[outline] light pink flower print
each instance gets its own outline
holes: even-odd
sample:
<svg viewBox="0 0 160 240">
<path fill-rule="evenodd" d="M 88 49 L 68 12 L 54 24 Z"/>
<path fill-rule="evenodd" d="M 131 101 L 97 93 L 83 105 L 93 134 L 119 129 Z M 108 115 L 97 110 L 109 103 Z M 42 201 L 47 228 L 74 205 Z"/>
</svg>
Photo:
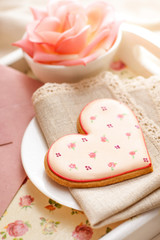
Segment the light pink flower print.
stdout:
<svg viewBox="0 0 160 240">
<path fill-rule="evenodd" d="M 77 165 L 72 163 L 69 165 L 70 170 L 75 169 L 79 169 L 75 166 Z"/>
<path fill-rule="evenodd" d="M 132 133 L 128 132 L 125 134 L 128 138 L 129 139 L 131 135 L 131 134 Z"/>
<path fill-rule="evenodd" d="M 95 160 L 96 156 L 96 152 L 90 152 L 89 155 L 90 158 L 94 158 Z"/>
<path fill-rule="evenodd" d="M 90 118 L 92 124 L 96 119 L 96 116 L 92 116 Z"/>
<path fill-rule="evenodd" d="M 135 125 L 135 126 L 138 130 L 140 128 L 139 125 Z"/>
<path fill-rule="evenodd" d="M 92 238 L 93 232 L 92 228 L 91 227 L 86 225 L 87 224 L 81 224 L 77 226 L 76 227 L 75 229 L 72 233 L 73 238 L 74 236 L 74 240 L 90 240 Z"/>
<path fill-rule="evenodd" d="M 76 145 L 74 141 L 73 143 L 68 144 L 68 148 L 71 149 L 75 150 Z"/>
<path fill-rule="evenodd" d="M 31 208 L 31 205 L 33 205 L 34 198 L 29 195 L 24 195 L 26 196 L 20 197 L 20 201 L 19 204 L 22 208 L 29 208 L 27 207 Z"/>
<path fill-rule="evenodd" d="M 101 138 L 101 142 L 109 142 L 109 140 L 107 139 L 105 135 L 104 134 Z"/>
<path fill-rule="evenodd" d="M 28 231 L 28 227 L 29 227 L 31 226 L 27 223 L 25 223 L 21 220 L 16 220 L 16 221 L 7 225 L 6 229 L 9 235 L 13 237 L 17 237 L 22 236 Z"/>
<path fill-rule="evenodd" d="M 57 230 L 56 229 L 60 223 L 61 222 L 56 221 L 56 222 L 51 219 L 46 219 L 43 217 L 40 218 L 41 222 L 40 224 L 42 229 L 42 233 L 45 235 L 50 235 L 54 234 Z"/>
<path fill-rule="evenodd" d="M 149 162 L 148 158 L 143 158 L 144 163 L 145 162 Z"/>
<path fill-rule="evenodd" d="M 135 157 L 135 155 L 137 151 L 132 151 L 128 153 L 132 156 L 133 160 Z"/>
<path fill-rule="evenodd" d="M 112 162 L 111 161 L 108 165 L 108 167 L 110 167 L 112 171 L 113 171 L 117 164 L 118 163 Z"/>
<path fill-rule="evenodd" d="M 118 114 L 117 117 L 122 120 L 126 114 L 124 113 L 122 114 Z"/>
</svg>

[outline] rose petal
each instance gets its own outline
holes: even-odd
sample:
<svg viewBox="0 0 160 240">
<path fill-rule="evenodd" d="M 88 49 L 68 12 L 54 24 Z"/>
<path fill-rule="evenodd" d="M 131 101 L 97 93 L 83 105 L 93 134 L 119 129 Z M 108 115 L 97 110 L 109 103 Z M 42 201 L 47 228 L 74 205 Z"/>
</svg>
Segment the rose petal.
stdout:
<svg viewBox="0 0 160 240">
<path fill-rule="evenodd" d="M 120 27 L 121 21 L 115 21 L 112 26 L 111 31 L 110 29 L 110 33 L 106 41 L 105 48 L 107 50 L 109 50 L 113 44 L 117 36 L 119 28 Z"/>
<path fill-rule="evenodd" d="M 34 8 L 30 8 L 31 11 L 34 18 L 34 20 L 38 20 L 43 18 L 47 16 L 48 15 L 46 11 L 39 10 Z"/>
<path fill-rule="evenodd" d="M 81 52 L 86 45 L 87 35 L 89 27 L 90 26 L 86 26 L 76 35 L 63 40 L 62 41 L 57 43 L 55 47 L 55 51 L 60 54 L 77 54 Z"/>
<path fill-rule="evenodd" d="M 41 19 L 37 25 L 35 29 L 36 32 L 47 31 L 58 31 L 59 26 L 60 28 L 60 23 L 59 19 L 58 19 L 55 17 L 44 17 L 46 18 Z"/>
<path fill-rule="evenodd" d="M 81 21 L 82 17 L 82 16 L 77 14 L 75 17 L 74 25 L 69 29 L 64 32 L 62 32 L 59 39 L 57 43 L 58 44 L 65 39 L 70 38 L 68 37 L 72 37 L 76 35 L 86 27 L 86 23 L 85 25 L 84 21 Z"/>
<path fill-rule="evenodd" d="M 54 16 L 61 20 L 62 25 L 63 25 L 66 17 L 69 13 L 74 13 L 75 15 L 84 13 L 84 6 L 83 8 L 82 4 L 78 3 L 78 0 L 77 2 L 72 0 L 66 0 L 64 1 L 60 0 L 62 1 L 56 1 L 58 2 L 53 1 L 49 1 L 48 8 L 47 6 L 49 16 Z"/>
<path fill-rule="evenodd" d="M 114 6 L 108 5 L 106 8 L 106 13 L 102 21 L 101 25 L 98 30 L 98 32 L 101 31 L 101 30 L 107 28 L 105 27 L 109 28 L 112 23 L 115 22 L 115 11 L 113 7 Z"/>
<path fill-rule="evenodd" d="M 97 47 L 98 44 L 105 38 L 109 35 L 109 29 L 107 29 L 103 31 L 96 36 L 93 41 L 89 44 L 88 45 L 82 52 L 81 55 L 81 57 L 87 56 L 95 47 Z"/>
<path fill-rule="evenodd" d="M 42 38 L 41 43 L 45 43 L 55 46 L 55 45 L 59 39 L 60 37 L 60 33 L 56 32 L 51 32 L 47 31 L 49 32 L 39 32 L 38 34 L 41 38 L 41 40 Z"/>
<path fill-rule="evenodd" d="M 33 55 L 34 46 L 33 43 L 32 43 L 28 40 L 28 36 L 26 35 L 25 37 L 18 41 L 14 43 L 13 42 L 13 46 L 16 46 L 20 48 L 30 56 L 32 57 Z"/>
<path fill-rule="evenodd" d="M 84 65 L 84 66 L 88 63 L 96 59 L 100 56 L 104 54 L 105 52 L 105 51 L 101 49 L 102 50 L 99 50 L 90 55 L 83 58 L 75 59 L 76 60 L 71 60 L 63 61 L 59 62 L 59 65 L 70 66 L 80 65 Z"/>
<path fill-rule="evenodd" d="M 42 38 L 35 32 L 35 29 L 39 23 L 39 20 L 35 20 L 37 21 L 33 21 L 32 23 L 28 24 L 27 28 L 27 32 L 29 37 L 29 41 L 39 43 L 37 42 L 41 43 L 42 42 Z"/>
<path fill-rule="evenodd" d="M 105 4 L 107 3 L 102 1 L 98 2 L 99 1 L 95 2 L 89 5 L 87 8 L 88 24 L 90 24 L 92 29 L 92 32 L 97 31 L 100 27 L 103 21 L 110 12 L 111 10 L 111 8 L 109 4 Z"/>
<path fill-rule="evenodd" d="M 32 8 L 31 9 L 34 19 L 34 21 L 27 26 L 27 37 L 15 43 L 15 45 L 20 47 L 32 57 L 33 57 L 34 61 L 45 63 L 50 63 L 68 66 L 81 64 L 86 65 L 88 62 L 93 60 L 101 55 L 105 48 L 106 50 L 110 49 L 115 41 L 120 25 L 115 18 L 115 13 L 113 7 L 104 1 L 94 2 L 86 8 L 82 3 L 71 0 L 59 0 L 61 1 L 49 0 L 47 11 L 43 11 Z"/>
<path fill-rule="evenodd" d="M 60 35 L 60 33 L 56 32 L 60 24 L 58 19 L 53 17 L 46 17 L 46 18 L 39 20 L 37 20 L 29 24 L 27 28 L 27 31 L 29 35 L 29 40 L 33 42 L 39 43 L 43 43 L 45 40 L 45 42 L 55 44 L 55 43 Z M 52 31 L 52 40 L 51 38 L 47 39 L 49 30 L 51 33 Z M 45 36 L 45 32 L 47 32 L 47 36 Z M 51 37 L 51 34 L 50 35 Z"/>
<path fill-rule="evenodd" d="M 66 25 L 67 20 L 70 19 L 71 29 L 74 24 L 75 26 L 75 16 L 79 14 L 81 15 L 80 23 L 84 21 L 84 19 L 86 20 L 85 12 L 84 11 L 84 7 L 79 3 L 75 1 L 50 1 L 48 5 L 48 12 L 49 16 L 53 16 L 57 17 L 60 21 L 61 23 L 61 27 L 60 31 L 61 33 L 67 30 L 68 29 Z M 72 16 L 73 21 L 71 21 L 71 16 L 69 15 L 73 15 Z M 82 15 L 83 13 L 83 17 Z"/>
<path fill-rule="evenodd" d="M 65 55 L 59 54 L 54 53 L 56 52 L 45 52 L 43 47 L 39 44 L 35 44 L 33 60 L 36 62 L 45 63 L 52 63 L 56 64 L 56 62 L 68 60 L 72 59 L 76 59 L 78 56 L 79 55 L 72 54 L 68 55 L 64 54 Z M 47 45 L 46 48 L 47 50 Z M 50 49 L 51 51 L 51 48 Z"/>
</svg>

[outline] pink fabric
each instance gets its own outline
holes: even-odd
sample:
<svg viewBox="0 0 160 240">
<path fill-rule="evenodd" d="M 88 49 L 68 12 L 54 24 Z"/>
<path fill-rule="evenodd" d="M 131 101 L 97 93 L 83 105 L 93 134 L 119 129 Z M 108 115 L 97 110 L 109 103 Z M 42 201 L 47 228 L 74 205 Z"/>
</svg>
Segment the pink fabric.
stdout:
<svg viewBox="0 0 160 240">
<path fill-rule="evenodd" d="M 28 77 L 21 73 L 8 67 L 0 66 L 0 125 L 0 189 L 0 216 L 1 216 L 14 196 L 26 177 L 21 161 L 21 155 L 20 153 L 22 137 L 27 126 L 34 115 L 34 112 L 31 100 L 31 96 L 36 89 L 42 85 L 41 83 Z"/>
</svg>

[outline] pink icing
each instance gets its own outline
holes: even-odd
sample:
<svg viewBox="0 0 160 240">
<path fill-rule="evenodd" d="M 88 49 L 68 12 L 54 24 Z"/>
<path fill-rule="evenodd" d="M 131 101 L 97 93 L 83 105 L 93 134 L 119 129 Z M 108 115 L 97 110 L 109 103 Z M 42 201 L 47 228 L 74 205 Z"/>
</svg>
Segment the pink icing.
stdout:
<svg viewBox="0 0 160 240">
<path fill-rule="evenodd" d="M 48 152 L 47 159 L 49 167 L 54 173 L 60 177 L 70 181 L 81 182 L 91 182 L 111 178 L 142 169 L 151 166 L 151 161 L 146 146 L 142 131 L 136 118 L 132 111 L 124 105 L 114 100 L 108 99 L 99 99 L 87 104 L 80 114 L 80 123 L 82 128 L 86 135 L 78 134 L 74 134 L 65 136 L 56 141 L 50 148 Z M 91 116 L 96 116 L 93 123 L 91 121 Z M 116 116 L 126 116 L 121 118 Z M 105 111 L 103 110 L 105 106 Z"/>
</svg>

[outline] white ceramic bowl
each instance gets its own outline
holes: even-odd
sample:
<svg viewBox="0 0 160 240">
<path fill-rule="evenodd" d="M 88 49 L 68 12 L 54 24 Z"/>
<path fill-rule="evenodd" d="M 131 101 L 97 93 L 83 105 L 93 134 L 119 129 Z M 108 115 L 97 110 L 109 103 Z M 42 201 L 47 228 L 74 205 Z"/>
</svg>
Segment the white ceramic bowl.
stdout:
<svg viewBox="0 0 160 240">
<path fill-rule="evenodd" d="M 25 53 L 24 52 L 24 57 L 26 60 L 36 78 L 45 83 L 48 82 L 55 82 L 59 83 L 66 82 L 70 82 L 72 83 L 80 81 L 81 79 L 90 77 L 95 75 L 101 72 L 101 71 L 108 70 L 111 63 L 116 53 L 120 59 L 131 69 L 136 73 L 147 77 L 151 74 L 145 66 L 140 61 L 138 57 L 137 46 L 141 46 L 160 59 L 160 44 L 158 40 L 152 32 L 144 28 L 135 25 L 127 24 L 123 23 L 120 28 L 118 34 L 117 38 L 114 44 L 105 54 L 90 62 L 86 64 L 86 66 L 82 65 L 72 66 L 48 65 L 34 62 L 32 58 Z"/>
<path fill-rule="evenodd" d="M 45 83 L 48 82 L 55 82 L 59 83 L 66 82 L 72 82 L 72 83 L 80 81 L 81 79 L 93 76 L 104 70 L 107 70 L 116 53 L 122 37 L 122 32 L 120 31 L 114 44 L 105 54 L 92 61 L 88 63 L 84 66 L 84 65 L 69 66 L 55 65 L 44 64 L 35 62 L 33 60 L 28 54 L 24 53 L 24 57 L 36 78 Z"/>
</svg>

